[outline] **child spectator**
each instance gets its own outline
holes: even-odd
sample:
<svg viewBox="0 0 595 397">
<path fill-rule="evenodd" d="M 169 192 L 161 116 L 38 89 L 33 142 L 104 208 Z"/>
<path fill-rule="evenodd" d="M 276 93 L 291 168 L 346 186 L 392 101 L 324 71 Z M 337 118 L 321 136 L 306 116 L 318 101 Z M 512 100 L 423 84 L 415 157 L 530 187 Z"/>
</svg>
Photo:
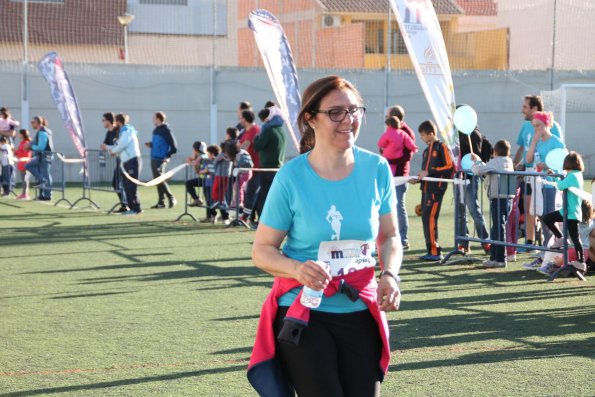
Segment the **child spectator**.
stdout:
<svg viewBox="0 0 595 397">
<path fill-rule="evenodd" d="M 423 151 L 422 165 L 423 169 L 419 172 L 417 180 L 413 180 L 412 183 L 421 182 L 422 198 L 422 220 L 427 253 L 418 259 L 425 261 L 438 261 L 443 259 L 441 251 L 441 247 L 438 241 L 438 220 L 443 197 L 447 187 L 447 182 L 433 182 L 423 181 L 424 177 L 443 178 L 448 178 L 452 177 L 454 170 L 454 165 L 451 154 L 448 148 L 437 136 L 437 129 L 435 125 L 432 121 L 428 120 L 421 123 L 418 129 L 421 139 L 429 146 Z"/>
<path fill-rule="evenodd" d="M 21 194 L 16 199 L 23 200 L 29 200 L 28 189 L 29 191 L 29 183 L 31 174 L 25 170 L 25 166 L 30 160 L 32 156 L 32 152 L 29 148 L 31 140 L 29 133 L 29 131 L 25 129 L 21 129 L 19 132 L 20 142 L 17 148 L 14 153 L 16 158 L 18 159 L 17 168 L 21 176 L 23 183 L 22 190 Z"/>
<path fill-rule="evenodd" d="M 212 210 L 211 207 L 213 205 L 212 192 L 215 170 L 215 161 L 220 153 L 220 147 L 217 145 L 211 145 L 206 148 L 207 158 L 202 161 L 202 166 L 198 174 L 204 179 L 203 186 L 203 192 L 207 208 L 206 214 L 206 218 L 201 221 L 203 222 L 212 222 L 212 214 L 216 215 L 216 211 Z"/>
<path fill-rule="evenodd" d="M 564 211 L 567 211 L 567 221 L 568 233 L 574 245 L 577 255 L 577 260 L 570 262 L 571 265 L 581 272 L 586 272 L 587 266 L 586 267 L 582 243 L 579 237 L 578 225 L 580 220 L 582 220 L 582 201 L 580 197 L 568 190 L 567 207 L 559 210 L 548 213 L 543 218 L 544 223 L 558 239 L 562 239 L 562 234 L 555 222 L 563 222 L 564 218 Z M 581 155 L 572 150 L 564 159 L 563 168 L 567 173 L 565 178 L 557 182 L 557 189 L 564 190 L 574 187 L 581 190 L 583 186 L 583 175 L 584 165 Z M 560 247 L 559 241 L 556 245 Z"/>
<path fill-rule="evenodd" d="M 15 136 L 15 129 L 20 125 L 19 121 L 13 119 L 9 111 L 6 107 L 0 107 L 0 136 L 3 136 L 7 138 L 8 143 L 12 146 L 12 141 Z"/>
<path fill-rule="evenodd" d="M 393 176 L 404 176 L 408 175 L 409 162 L 412 154 L 418 151 L 415 141 L 402 129 L 402 121 L 396 116 L 388 116 L 385 121 L 387 127 L 384 133 L 380 138 L 377 144 L 382 155 L 388 160 Z M 407 184 L 396 186 L 397 202 L 397 212 L 400 238 L 404 249 L 409 249 L 408 234 L 408 217 L 405 204 L 405 194 L 407 190 Z"/>
<path fill-rule="evenodd" d="M 244 168 L 254 168 L 254 163 L 248 151 L 238 148 L 238 144 L 233 144 L 231 142 L 225 146 L 225 152 L 227 159 L 233 162 L 234 171 L 233 174 L 236 178 L 236 182 L 237 186 L 234 186 L 234 195 L 237 190 L 239 197 L 235 197 L 235 200 L 238 201 L 240 207 L 243 207 L 244 203 L 244 190 L 247 183 L 253 175 L 251 170 L 239 172 L 234 169 Z M 235 206 L 234 202 L 231 207 Z"/>
<path fill-rule="evenodd" d="M 231 144 L 235 145 L 235 141 L 231 140 L 227 140 L 221 144 L 222 150 L 215 160 L 214 179 L 212 189 L 212 202 L 210 216 L 212 224 L 215 224 L 217 220 L 216 209 L 219 208 L 223 222 L 226 226 L 230 223 L 228 209 L 228 204 L 227 200 L 229 192 L 229 182 L 231 174 L 232 162 L 228 160 L 224 152 L 227 145 Z M 229 129 L 228 130 L 228 137 L 229 135 Z"/>
<path fill-rule="evenodd" d="M 187 158 L 187 163 L 193 167 L 198 177 L 186 181 L 186 190 L 193 200 L 189 205 L 191 207 L 196 207 L 200 206 L 204 203 L 200 198 L 195 189 L 197 187 L 204 187 L 204 178 L 200 172 L 205 166 L 204 162 L 208 157 L 206 153 L 207 146 L 205 142 L 197 141 L 192 144 L 193 150 L 193 155 Z"/>
<path fill-rule="evenodd" d="M 0 159 L 2 170 L 2 196 L 7 197 L 13 189 L 14 183 L 14 156 L 12 148 L 8 138 L 4 136 L 0 136 Z"/>
<path fill-rule="evenodd" d="M 583 246 L 583 255 L 586 259 L 585 263 L 588 269 L 593 266 L 593 261 L 589 258 L 590 252 L 590 247 L 595 247 L 595 245 L 591 245 L 591 239 L 595 239 L 595 224 L 593 221 L 593 208 L 591 202 L 583 200 L 581 205 L 582 213 L 582 219 L 578 226 L 580 239 Z M 536 270 L 540 273 L 547 275 L 551 274 L 564 265 L 564 258 L 562 254 L 556 254 L 551 252 L 547 252 L 542 260 L 543 264 L 540 268 Z M 576 261 L 578 257 L 576 248 L 572 247 L 569 247 L 568 252 L 568 258 L 569 262 Z"/>
<path fill-rule="evenodd" d="M 494 157 L 486 163 L 482 162 L 478 154 L 471 154 L 471 158 L 475 162 L 472 166 L 472 170 L 475 175 L 481 175 L 488 174 L 485 182 L 488 187 L 488 196 L 490 200 L 491 227 L 490 236 L 491 240 L 505 242 L 506 240 L 506 226 L 508 215 L 511 209 L 512 200 L 516 192 L 516 176 L 506 175 L 489 174 L 493 172 L 498 173 L 504 171 L 512 172 L 514 169 L 513 162 L 510 156 L 510 143 L 505 140 L 500 140 L 494 146 Z M 490 253 L 490 259 L 482 264 L 484 268 L 503 268 L 507 266 L 506 254 L 504 245 L 495 244 L 491 246 Z"/>
</svg>

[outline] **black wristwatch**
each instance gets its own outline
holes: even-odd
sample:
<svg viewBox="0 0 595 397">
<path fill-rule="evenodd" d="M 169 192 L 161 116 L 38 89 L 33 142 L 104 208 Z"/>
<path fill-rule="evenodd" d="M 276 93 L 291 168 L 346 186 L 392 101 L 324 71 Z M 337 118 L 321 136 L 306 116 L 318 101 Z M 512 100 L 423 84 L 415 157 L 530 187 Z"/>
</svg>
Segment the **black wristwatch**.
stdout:
<svg viewBox="0 0 595 397">
<path fill-rule="evenodd" d="M 392 272 L 388 270 L 382 270 L 379 275 L 379 279 L 380 278 L 385 275 L 386 275 L 394 279 L 399 286 L 400 282 L 400 277 Z"/>
</svg>

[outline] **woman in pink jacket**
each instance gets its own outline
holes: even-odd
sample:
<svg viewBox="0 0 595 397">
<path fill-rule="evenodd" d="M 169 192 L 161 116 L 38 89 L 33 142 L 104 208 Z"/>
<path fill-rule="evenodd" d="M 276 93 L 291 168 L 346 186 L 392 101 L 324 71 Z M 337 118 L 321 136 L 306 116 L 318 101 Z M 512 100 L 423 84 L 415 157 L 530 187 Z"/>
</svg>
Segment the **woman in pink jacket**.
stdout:
<svg viewBox="0 0 595 397">
<path fill-rule="evenodd" d="M 412 154 L 418 151 L 418 149 L 413 138 L 403 130 L 400 119 L 395 116 L 388 116 L 385 122 L 387 127 L 385 132 L 380 138 L 377 144 L 382 155 L 388 160 L 393 176 L 406 176 L 408 173 L 410 159 Z M 397 206 L 397 215 L 401 240 L 403 249 L 409 249 L 408 236 L 408 215 L 406 210 L 405 195 L 408 184 L 407 183 L 396 186 Z"/>
</svg>

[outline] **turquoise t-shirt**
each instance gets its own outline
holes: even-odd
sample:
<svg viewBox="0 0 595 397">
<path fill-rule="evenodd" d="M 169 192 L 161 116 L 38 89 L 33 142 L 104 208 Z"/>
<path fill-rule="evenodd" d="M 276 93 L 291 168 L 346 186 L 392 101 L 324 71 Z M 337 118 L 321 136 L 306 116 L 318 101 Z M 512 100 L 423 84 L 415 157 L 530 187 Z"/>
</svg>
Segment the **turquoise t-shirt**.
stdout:
<svg viewBox="0 0 595 397">
<path fill-rule="evenodd" d="M 565 178 L 557 183 L 557 188 L 560 190 L 564 190 L 573 187 L 580 189 L 583 189 L 583 176 L 582 171 L 574 170 L 569 172 Z M 569 191 L 568 194 L 568 200 L 567 204 L 568 210 L 568 219 L 578 220 L 580 223 L 582 220 L 582 198 Z M 559 212 L 564 216 L 564 208 L 562 207 Z"/>
<path fill-rule="evenodd" d="M 538 141 L 536 145 L 536 153 L 539 153 L 540 158 L 540 162 L 546 162 L 546 158 L 549 152 L 555 149 L 561 148 L 565 148 L 565 144 L 556 136 L 552 136 L 546 141 Z M 544 185 L 544 189 L 554 189 L 555 187 L 548 184 Z M 545 180 L 554 181 L 554 178 L 548 177 Z M 562 170 L 554 170 L 559 172 Z"/>
<path fill-rule="evenodd" d="M 535 132 L 532 124 L 530 120 L 525 120 L 523 123 L 516 142 L 520 146 L 524 146 L 523 161 L 526 167 L 533 167 L 533 163 L 526 163 L 526 155 L 531 143 L 533 137 Z M 563 138 L 560 125 L 555 121 L 550 131 L 553 135 L 557 137 L 563 142 Z M 544 160 L 543 156 L 541 160 Z"/>
<path fill-rule="evenodd" d="M 321 178 L 312 168 L 308 161 L 309 152 L 301 155 L 287 163 L 276 175 L 267 197 L 260 222 L 270 227 L 287 232 L 287 237 L 281 251 L 288 257 L 300 261 L 317 260 L 319 246 L 322 241 L 343 240 L 357 240 L 368 242 L 373 246 L 378 234 L 380 216 L 395 211 L 396 205 L 395 189 L 388 162 L 383 157 L 354 146 L 354 167 L 350 175 L 340 181 L 331 181 Z M 338 313 L 352 312 L 367 309 L 366 305 L 360 300 L 352 302 L 341 292 L 329 297 L 323 297 L 321 306 L 315 310 Z M 288 292 L 279 299 L 279 306 L 289 306 L 298 294 L 301 287 Z"/>
</svg>

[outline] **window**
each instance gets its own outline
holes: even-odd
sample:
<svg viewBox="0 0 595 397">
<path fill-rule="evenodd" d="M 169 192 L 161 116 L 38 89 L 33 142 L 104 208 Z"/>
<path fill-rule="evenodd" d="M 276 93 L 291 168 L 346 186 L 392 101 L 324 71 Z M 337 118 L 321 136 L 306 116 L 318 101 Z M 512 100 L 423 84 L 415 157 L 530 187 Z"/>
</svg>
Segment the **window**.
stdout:
<svg viewBox="0 0 595 397">
<path fill-rule="evenodd" d="M 406 46 L 399 28 L 396 22 L 391 22 L 391 54 L 407 54 L 408 52 Z"/>
<path fill-rule="evenodd" d="M 380 54 L 384 53 L 384 37 L 385 35 L 383 21 L 365 20 L 355 20 L 351 23 L 364 23 L 364 32 L 365 52 L 369 54 Z"/>
<path fill-rule="evenodd" d="M 129 33 L 141 33 L 171 35 L 204 35 L 225 36 L 227 32 L 227 0 L 127 0 L 127 12 L 135 16 L 129 27 Z"/>
</svg>

